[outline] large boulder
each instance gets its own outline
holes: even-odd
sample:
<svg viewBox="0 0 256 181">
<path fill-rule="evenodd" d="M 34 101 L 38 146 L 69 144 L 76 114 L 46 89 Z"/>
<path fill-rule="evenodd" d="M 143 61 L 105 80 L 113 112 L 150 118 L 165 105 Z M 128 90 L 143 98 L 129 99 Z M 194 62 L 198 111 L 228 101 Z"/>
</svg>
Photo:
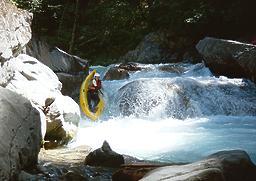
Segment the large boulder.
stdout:
<svg viewBox="0 0 256 181">
<path fill-rule="evenodd" d="M 254 90 L 256 86 L 251 81 L 246 82 L 241 80 L 231 81 L 224 77 L 219 79 L 217 83 L 215 79 L 203 80 L 192 79 L 189 77 L 178 77 L 174 78 L 147 78 L 133 81 L 126 84 L 118 90 L 118 91 L 114 96 L 114 104 L 112 109 L 120 110 L 120 113 L 125 116 L 133 115 L 138 117 L 151 116 L 166 116 L 178 119 L 184 119 L 189 117 L 218 115 L 247 115 L 256 116 L 256 111 L 255 107 L 256 101 L 256 92 L 250 90 Z"/>
<path fill-rule="evenodd" d="M 75 135 L 77 131 L 78 123 L 80 119 L 80 109 L 78 105 L 74 102 L 74 100 L 67 96 L 57 95 L 54 99 L 48 99 L 46 100 L 46 104 L 44 107 L 44 111 L 46 116 L 47 124 L 46 134 L 45 139 L 47 141 L 54 142 L 56 146 L 67 144 Z M 52 100 L 48 103 L 47 102 L 48 100 Z"/>
<path fill-rule="evenodd" d="M 76 74 L 78 72 L 82 71 L 83 67 L 87 66 L 88 69 L 88 61 L 74 55 L 71 55 L 60 49 L 56 47 L 50 45 L 45 41 L 39 38 L 33 36 L 31 40 L 27 45 L 25 49 L 25 53 L 37 59 L 41 62 L 49 67 L 55 72 L 63 72 L 72 74 Z"/>
<path fill-rule="evenodd" d="M 68 139 L 69 140 L 75 135 L 76 131 L 80 118 L 80 111 L 79 107 L 75 101 L 68 97 L 62 95 L 60 91 L 61 89 L 61 84 L 56 76 L 50 68 L 44 65 L 36 59 L 24 54 L 22 54 L 17 57 L 10 60 L 4 63 L 0 70 L 1 79 L 0 80 L 0 85 L 20 94 L 27 98 L 38 108 L 43 110 L 46 116 L 47 124 L 47 128 L 49 128 L 49 123 L 51 128 L 46 130 L 46 137 L 50 134 L 54 139 L 54 134 L 58 135 L 58 141 L 66 143 Z M 64 137 L 59 138 L 59 134 L 58 129 L 65 132 L 61 134 Z M 47 100 L 51 98 L 54 100 L 51 103 L 46 105 Z"/>
<path fill-rule="evenodd" d="M 18 9 L 18 8 L 11 3 L 11 1 L 7 0 L 0 0 L 0 62 L 3 62 L 12 57 L 17 55 L 22 49 L 29 41 L 31 37 L 31 30 L 30 26 L 32 21 L 32 14 L 31 14 L 26 11 Z"/>
<path fill-rule="evenodd" d="M 137 80 L 129 83 L 125 85 L 119 89 L 117 94 L 116 95 L 116 102 L 121 113 L 126 116 L 134 115 L 139 116 L 144 116 L 149 114 L 151 110 L 165 103 L 168 98 L 166 94 L 163 92 L 168 92 L 165 87 L 161 85 L 161 80 L 152 80 L 152 78 L 149 82 L 149 80 Z"/>
<path fill-rule="evenodd" d="M 179 181 L 196 180 L 219 181 L 254 181 L 256 177 L 256 166 L 251 162 L 250 158 L 246 152 L 239 150 L 233 150 L 229 151 L 222 151 L 214 154 L 200 161 L 191 164 L 176 166 L 169 166 L 156 169 L 152 171 L 145 175 L 142 181 L 161 180 Z"/>
<path fill-rule="evenodd" d="M 18 175 L 21 170 L 31 168 L 37 164 L 38 156 L 40 149 L 42 137 L 41 138 L 40 123 L 40 119 L 39 112 L 34 108 L 32 106 L 29 100 L 28 100 L 14 92 L 4 88 L 0 87 L 0 135 L 1 139 L 0 148 L 0 180 L 17 180 Z"/>
<path fill-rule="evenodd" d="M 83 81 L 86 77 L 86 73 L 83 73 L 74 75 L 74 74 L 63 73 L 59 72 L 61 73 L 56 73 L 59 79 L 62 84 L 62 88 L 61 90 L 62 94 L 68 96 L 72 97 L 77 103 L 79 102 L 80 88 Z"/>
<path fill-rule="evenodd" d="M 119 62 L 135 62 L 148 64 L 148 63 L 152 64 L 161 63 L 174 63 L 183 61 L 187 62 L 196 63 L 200 63 L 202 59 L 200 55 L 194 46 L 194 41 L 191 37 L 185 36 L 178 36 L 168 31 L 161 31 L 157 32 L 153 32 L 146 35 L 143 40 L 139 43 L 135 49 L 128 52 L 124 56 L 120 57 Z"/>
<path fill-rule="evenodd" d="M 163 33 L 151 33 L 146 36 L 145 37 L 134 50 L 128 52 L 127 54 L 120 58 L 120 61 L 125 62 L 130 62 L 149 63 L 160 63 L 169 62 L 172 57 L 168 49 L 168 41 L 166 35 Z"/>
<path fill-rule="evenodd" d="M 39 38 L 33 37 L 24 50 L 26 54 L 27 54 L 37 59 L 44 64 L 50 68 L 55 72 L 59 79 L 62 84 L 61 92 L 65 95 L 70 96 L 74 99 L 78 99 L 76 98 L 79 97 L 79 89 L 81 84 L 85 77 L 88 73 L 89 68 L 88 61 L 74 55 L 71 55 L 60 49 L 56 47 L 50 45 L 45 41 Z M 78 102 L 78 100 L 75 101 Z"/>
<path fill-rule="evenodd" d="M 251 44 L 247 44 L 235 41 L 207 37 L 199 41 L 196 47 L 199 52 L 204 58 L 205 63 L 210 69 L 214 73 L 218 75 L 222 75 L 230 77 L 239 77 L 251 79 L 252 81 L 256 82 L 256 46 Z"/>
<path fill-rule="evenodd" d="M 21 54 L 15 58 L 11 59 L 2 65 L 1 69 L 1 73 L 3 74 L 0 84 L 1 85 L 20 94 L 21 94 L 30 100 L 36 105 L 40 106 L 44 106 L 46 98 L 51 97 L 55 97 L 61 94 L 60 90 L 62 86 L 61 82 L 59 82 L 58 78 L 51 69 L 44 65 L 34 58 L 24 54 Z"/>
</svg>

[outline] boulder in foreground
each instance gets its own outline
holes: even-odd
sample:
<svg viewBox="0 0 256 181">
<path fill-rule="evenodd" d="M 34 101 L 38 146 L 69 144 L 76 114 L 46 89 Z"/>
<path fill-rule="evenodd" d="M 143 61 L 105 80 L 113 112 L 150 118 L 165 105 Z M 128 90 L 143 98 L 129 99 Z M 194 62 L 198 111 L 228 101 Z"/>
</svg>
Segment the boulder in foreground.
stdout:
<svg viewBox="0 0 256 181">
<path fill-rule="evenodd" d="M 39 112 L 31 105 L 30 101 L 19 95 L 7 89 L 0 87 L 0 135 L 1 139 L 0 144 L 0 180 L 16 180 L 18 175 L 20 171 L 33 167 L 37 164 L 38 156 L 40 149 L 42 137 L 41 136 L 41 125 Z"/>
<path fill-rule="evenodd" d="M 256 167 L 251 161 L 248 155 L 245 151 L 237 150 L 232 150 L 230 151 L 221 151 L 211 155 L 203 160 L 190 164 L 178 166 L 169 166 L 156 169 L 152 171 L 145 175 L 142 181 L 153 181 L 162 180 L 179 181 L 196 180 L 219 181 L 255 181 L 256 177 Z"/>
<path fill-rule="evenodd" d="M 95 166 L 112 167 L 118 167 L 123 164 L 124 164 L 124 157 L 121 155 L 115 152 L 110 148 L 109 144 L 108 144 L 105 140 L 101 148 L 97 149 L 89 154 L 85 159 L 85 164 L 88 165 Z"/>
</svg>

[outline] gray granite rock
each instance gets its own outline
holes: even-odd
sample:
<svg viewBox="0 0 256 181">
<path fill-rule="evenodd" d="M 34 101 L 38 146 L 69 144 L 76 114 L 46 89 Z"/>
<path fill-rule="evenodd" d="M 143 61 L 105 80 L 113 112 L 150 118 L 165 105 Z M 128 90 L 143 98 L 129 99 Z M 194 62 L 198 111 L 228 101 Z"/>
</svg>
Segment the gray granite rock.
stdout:
<svg viewBox="0 0 256 181">
<path fill-rule="evenodd" d="M 31 14 L 24 10 L 19 9 L 8 0 L 0 0 L 0 62 L 3 62 L 12 57 L 17 55 L 29 41 L 30 40 L 32 35 L 30 26 L 32 21 L 32 14 Z"/>
<path fill-rule="evenodd" d="M 199 41 L 196 47 L 199 52 L 203 57 L 206 65 L 210 68 L 211 71 L 217 75 L 223 75 L 229 77 L 247 78 L 255 82 L 256 82 L 256 47 L 255 45 L 243 43 L 235 41 L 207 37 Z"/>
<path fill-rule="evenodd" d="M 34 166 L 37 164 L 38 156 L 40 149 L 42 137 L 41 136 L 41 126 L 39 113 L 36 109 L 32 107 L 31 102 L 20 95 L 7 89 L 0 87 L 0 135 L 1 139 L 0 146 L 0 180 L 15 180 L 21 170 L 29 168 Z"/>
</svg>

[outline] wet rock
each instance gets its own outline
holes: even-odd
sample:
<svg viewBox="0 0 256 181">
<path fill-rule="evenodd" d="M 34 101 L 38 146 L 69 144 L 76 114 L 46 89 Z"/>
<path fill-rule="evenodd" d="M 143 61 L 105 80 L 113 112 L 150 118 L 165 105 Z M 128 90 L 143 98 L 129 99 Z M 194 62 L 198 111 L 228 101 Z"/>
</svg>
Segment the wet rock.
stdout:
<svg viewBox="0 0 256 181">
<path fill-rule="evenodd" d="M 173 65 L 175 64 L 171 65 L 170 64 L 166 65 L 161 65 L 159 66 L 159 70 L 167 72 L 175 73 L 180 74 L 184 72 L 185 70 L 185 68 L 181 66 Z"/>
<path fill-rule="evenodd" d="M 223 75 L 229 77 L 247 78 L 255 82 L 256 82 L 256 46 L 251 44 L 247 44 L 235 41 L 219 39 L 207 37 L 199 41 L 196 47 L 199 52 L 203 57 L 206 65 L 208 66 L 211 71 L 217 75 Z"/>
<path fill-rule="evenodd" d="M 139 64 L 131 62 L 127 63 L 121 63 L 121 64 L 110 68 L 106 73 L 103 79 L 106 80 L 117 80 L 128 79 L 129 77 L 129 72 L 139 71 L 143 69 Z"/>
<path fill-rule="evenodd" d="M 130 71 L 138 71 L 142 70 L 142 69 L 139 64 L 131 62 L 127 62 L 129 63 L 121 63 L 118 67 L 125 70 Z"/>
<path fill-rule="evenodd" d="M 162 104 L 166 99 L 167 101 L 167 94 L 163 93 L 166 92 L 166 87 L 163 85 L 161 80 L 137 80 L 127 84 L 119 89 L 117 94 L 116 95 L 117 104 L 118 108 L 122 114 L 122 115 L 127 116 L 133 115 L 140 116 L 147 116 L 153 109 Z"/>
<path fill-rule="evenodd" d="M 24 10 L 19 9 L 8 0 L 0 0 L 0 54 L 0 62 L 3 62 L 10 58 L 16 56 L 29 41 L 31 38 L 31 30 L 30 26 L 32 21 L 32 14 Z"/>
<path fill-rule="evenodd" d="M 90 155 L 86 156 L 84 164 L 94 166 L 113 167 L 118 167 L 122 164 L 124 164 L 124 157 L 121 155 L 115 152 L 110 148 L 109 144 L 105 141 L 104 142 L 101 148 L 97 149 L 89 154 Z"/>
<path fill-rule="evenodd" d="M 115 67 L 111 67 L 106 73 L 103 79 L 104 80 L 118 80 L 127 79 L 129 78 L 129 74 L 127 70 L 121 68 Z"/>
<path fill-rule="evenodd" d="M 161 167 L 166 166 L 166 164 L 152 164 L 144 162 L 139 162 L 141 163 L 126 164 L 121 166 L 121 168 L 113 174 L 112 179 L 114 181 L 137 181 L 141 179 L 145 176 L 145 174 L 154 169 Z"/>
<path fill-rule="evenodd" d="M 220 79 L 218 80 L 224 84 L 217 84 L 212 81 L 206 83 L 188 78 L 183 77 L 181 82 L 180 78 L 161 79 L 163 78 L 146 79 L 136 80 L 128 83 L 119 89 L 115 95 L 114 100 L 116 104 L 112 108 L 119 110 L 122 115 L 127 116 L 131 115 L 142 118 L 146 116 L 157 115 L 162 116 L 166 116 L 178 119 L 184 119 L 194 117 L 200 115 L 208 115 L 206 116 L 215 115 L 256 115 L 256 111 L 255 107 L 256 99 L 255 100 L 256 92 L 251 90 L 255 90 L 255 86 L 252 82 L 239 80 L 235 82 L 231 81 L 227 83 L 228 79 L 226 78 Z M 209 92 L 214 95 L 216 96 L 209 96 Z"/>
<path fill-rule="evenodd" d="M 169 166 L 155 169 L 147 174 L 143 177 L 142 181 L 161 180 L 168 179 L 174 181 L 178 180 L 181 181 L 190 180 L 225 181 L 254 181 L 256 177 L 256 167 L 251 161 L 247 153 L 243 151 L 239 150 L 233 150 L 229 151 L 224 151 L 218 152 L 208 157 L 203 160 L 190 164 L 179 166 Z"/>
<path fill-rule="evenodd" d="M 39 113 L 36 109 L 32 107 L 30 101 L 14 92 L 4 88 L 0 87 L 0 135 L 1 139 L 0 148 L 0 180 L 16 180 L 18 175 L 21 170 L 26 169 L 33 167 L 37 164 L 38 156 L 40 149 L 42 137 L 41 138 L 40 121 L 40 117 Z"/>
<path fill-rule="evenodd" d="M 68 172 L 64 174 L 61 178 L 63 181 L 84 181 L 89 180 L 81 174 L 78 173 L 73 171 L 68 171 Z"/>
</svg>

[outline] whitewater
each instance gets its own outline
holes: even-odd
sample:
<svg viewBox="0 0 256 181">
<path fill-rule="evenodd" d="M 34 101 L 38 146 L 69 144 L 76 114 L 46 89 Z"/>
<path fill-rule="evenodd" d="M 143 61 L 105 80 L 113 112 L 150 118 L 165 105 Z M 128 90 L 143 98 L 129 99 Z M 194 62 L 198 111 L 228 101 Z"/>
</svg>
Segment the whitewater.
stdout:
<svg viewBox="0 0 256 181">
<path fill-rule="evenodd" d="M 121 80 L 106 80 L 102 82 L 106 107 L 103 114 L 98 121 L 94 122 L 83 116 L 80 121 L 78 133 L 75 139 L 69 146 L 73 147 L 81 145 L 87 145 L 95 149 L 101 147 L 104 140 L 108 141 L 112 149 L 119 153 L 134 156 L 140 159 L 153 160 L 167 162 L 193 162 L 218 151 L 222 150 L 241 149 L 246 151 L 250 156 L 253 162 L 256 163 L 256 88 L 255 84 L 248 80 L 242 79 L 231 79 L 223 76 L 215 77 L 203 63 L 193 64 L 180 63 L 176 64 L 139 65 L 143 69 L 139 71 L 131 72 L 129 79 Z M 97 66 L 89 68 L 96 69 L 103 77 L 109 68 L 116 65 L 112 65 L 107 67 Z"/>
</svg>

